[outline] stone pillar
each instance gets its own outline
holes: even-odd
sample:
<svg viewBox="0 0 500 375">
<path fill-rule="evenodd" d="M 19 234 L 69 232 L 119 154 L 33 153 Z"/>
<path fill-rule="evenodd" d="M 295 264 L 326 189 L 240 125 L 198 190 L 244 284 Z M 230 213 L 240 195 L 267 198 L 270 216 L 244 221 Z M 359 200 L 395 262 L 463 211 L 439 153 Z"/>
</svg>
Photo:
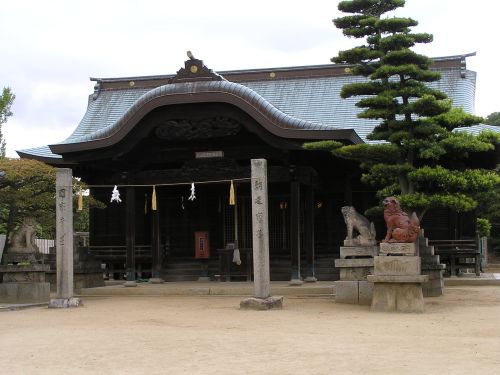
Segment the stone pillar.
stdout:
<svg viewBox="0 0 500 375">
<path fill-rule="evenodd" d="M 248 298 L 240 302 L 240 308 L 245 309 L 265 310 L 275 308 L 281 308 L 283 297 L 270 297 L 269 242 L 268 207 L 267 161 L 263 159 L 251 159 L 251 187 L 252 209 L 253 252 L 254 278 L 254 298 Z"/>
<path fill-rule="evenodd" d="M 159 223 L 159 214 L 158 209 L 151 211 L 152 215 L 152 237 L 151 241 L 152 261 L 152 277 L 149 281 L 152 283 L 161 283 L 165 282 L 160 278 L 161 262 L 161 248 L 160 244 Z"/>
<path fill-rule="evenodd" d="M 126 260 L 126 264 L 127 280 L 124 284 L 124 286 L 129 287 L 133 287 L 137 286 L 135 275 L 136 268 L 135 257 L 135 187 L 127 187 L 126 192 Z"/>
<path fill-rule="evenodd" d="M 314 264 L 315 260 L 314 225 L 314 189 L 312 185 L 309 185 L 305 190 L 305 214 L 304 221 L 305 225 L 304 236 L 304 242 L 306 251 L 307 261 L 307 271 L 305 282 L 315 282 L 318 280 L 315 276 Z"/>
<path fill-rule="evenodd" d="M 74 288 L 73 257 L 73 211 L 72 170 L 68 168 L 58 168 L 56 174 L 56 239 L 55 243 L 56 247 L 57 281 L 57 293 L 56 298 L 50 300 L 49 307 L 55 308 L 78 307 L 81 303 L 80 299 L 73 297 Z"/>
<path fill-rule="evenodd" d="M 294 179 L 291 183 L 290 190 L 291 195 L 290 204 L 290 238 L 291 260 L 291 276 L 290 285 L 301 285 L 303 284 L 300 273 L 300 239 L 300 182 Z"/>
</svg>

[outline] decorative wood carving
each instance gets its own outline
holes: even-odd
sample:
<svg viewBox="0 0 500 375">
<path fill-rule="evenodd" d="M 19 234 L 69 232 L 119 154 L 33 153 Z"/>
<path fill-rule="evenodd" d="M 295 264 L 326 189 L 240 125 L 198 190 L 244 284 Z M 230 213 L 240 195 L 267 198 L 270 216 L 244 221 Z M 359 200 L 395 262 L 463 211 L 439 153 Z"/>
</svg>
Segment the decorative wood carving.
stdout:
<svg viewBox="0 0 500 375">
<path fill-rule="evenodd" d="M 241 129 L 241 124 L 235 120 L 225 117 L 220 116 L 212 118 L 208 118 L 200 120 L 191 120 L 187 119 L 169 120 L 155 129 L 156 136 L 162 139 L 175 140 L 207 139 L 220 137 L 233 136 L 237 134 Z"/>
<path fill-rule="evenodd" d="M 202 60 L 197 59 L 193 57 L 186 61 L 185 62 L 185 67 L 180 69 L 176 74 L 176 76 L 171 79 L 169 83 L 175 83 L 197 81 L 203 81 L 216 80 L 218 81 L 225 80 L 222 76 L 214 72 L 210 69 L 205 66 Z"/>
</svg>

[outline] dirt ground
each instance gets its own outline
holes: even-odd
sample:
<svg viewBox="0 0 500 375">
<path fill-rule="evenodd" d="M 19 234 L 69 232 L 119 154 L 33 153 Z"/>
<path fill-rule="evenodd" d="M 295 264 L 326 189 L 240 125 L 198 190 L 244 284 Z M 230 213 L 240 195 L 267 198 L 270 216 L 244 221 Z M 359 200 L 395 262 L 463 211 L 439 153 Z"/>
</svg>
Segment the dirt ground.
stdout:
<svg viewBox="0 0 500 375">
<path fill-rule="evenodd" d="M 7 374 L 297 374 L 500 374 L 500 288 L 493 286 L 475 287 L 447 287 L 443 297 L 426 299 L 425 314 L 371 313 L 368 307 L 336 304 L 332 298 L 285 298 L 283 311 L 242 311 L 238 308 L 241 297 L 190 296 L 156 297 L 88 297 L 84 299 L 85 306 L 80 308 L 55 310 L 44 308 L 34 308 L 0 313 L 0 373 Z"/>
</svg>

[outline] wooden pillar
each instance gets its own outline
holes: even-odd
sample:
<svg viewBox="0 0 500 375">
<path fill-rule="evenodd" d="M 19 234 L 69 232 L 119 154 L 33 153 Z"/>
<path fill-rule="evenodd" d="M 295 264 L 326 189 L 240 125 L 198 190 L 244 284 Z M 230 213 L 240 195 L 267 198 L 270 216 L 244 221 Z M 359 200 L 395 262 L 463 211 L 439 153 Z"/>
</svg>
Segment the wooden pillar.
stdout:
<svg viewBox="0 0 500 375">
<path fill-rule="evenodd" d="M 133 287 L 137 286 L 135 276 L 136 267 L 135 260 L 135 230 L 136 232 L 135 223 L 135 187 L 127 187 L 126 192 L 126 253 L 126 264 L 127 280 L 124 285 L 129 287 Z"/>
<path fill-rule="evenodd" d="M 312 185 L 310 185 L 305 188 L 305 206 L 304 229 L 304 246 L 306 251 L 307 263 L 306 277 L 305 282 L 316 282 L 317 280 L 315 276 L 314 264 L 315 252 L 314 245 L 315 247 L 314 238 L 314 189 Z"/>
<path fill-rule="evenodd" d="M 301 285 L 302 283 L 300 275 L 300 182 L 293 177 L 290 187 L 290 240 L 291 262 L 291 278 L 290 285 Z"/>
<path fill-rule="evenodd" d="M 149 281 L 152 283 L 162 283 L 163 281 L 160 276 L 161 266 L 162 261 L 161 256 L 160 236 L 159 219 L 159 213 L 158 209 L 156 209 L 151 211 L 152 219 L 151 217 L 152 227 L 151 245 L 152 257 L 152 276 Z"/>
<path fill-rule="evenodd" d="M 345 205 L 349 206 L 353 205 L 353 201 L 352 182 L 352 177 L 353 176 L 349 175 L 345 177 L 344 184 L 344 201 Z"/>
</svg>

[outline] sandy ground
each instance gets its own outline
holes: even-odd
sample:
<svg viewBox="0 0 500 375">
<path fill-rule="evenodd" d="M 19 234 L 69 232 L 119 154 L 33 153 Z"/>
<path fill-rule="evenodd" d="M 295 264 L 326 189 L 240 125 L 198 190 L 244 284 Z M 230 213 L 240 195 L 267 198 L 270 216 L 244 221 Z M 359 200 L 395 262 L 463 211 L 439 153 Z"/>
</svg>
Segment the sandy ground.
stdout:
<svg viewBox="0 0 500 375">
<path fill-rule="evenodd" d="M 77 309 L 54 310 L 35 308 L 0 313 L 0 374 L 288 374 L 500 374 L 500 286 L 448 287 L 443 297 L 426 299 L 425 314 L 371 313 L 368 307 L 336 304 L 331 298 L 285 298 L 283 311 L 242 311 L 238 309 L 240 297 L 188 296 L 160 297 L 88 297 L 84 299 L 85 306 Z"/>
</svg>

